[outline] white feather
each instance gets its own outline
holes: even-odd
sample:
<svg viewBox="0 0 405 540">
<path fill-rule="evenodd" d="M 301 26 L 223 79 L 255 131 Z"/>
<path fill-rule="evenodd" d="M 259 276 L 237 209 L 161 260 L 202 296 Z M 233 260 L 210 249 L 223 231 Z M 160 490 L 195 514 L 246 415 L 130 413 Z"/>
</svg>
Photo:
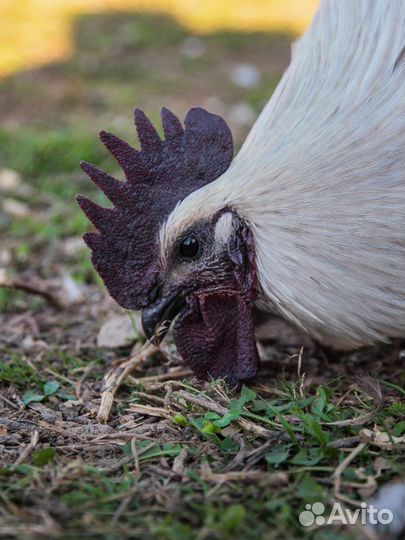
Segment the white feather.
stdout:
<svg viewBox="0 0 405 540">
<path fill-rule="evenodd" d="M 224 212 L 220 217 L 217 222 L 215 226 L 214 237 L 216 243 L 222 244 L 226 244 L 229 238 L 233 231 L 234 225 L 234 218 L 231 212 Z"/>
<path fill-rule="evenodd" d="M 230 207 L 251 225 L 254 235 L 262 304 L 279 312 L 318 339 L 338 347 L 349 348 L 405 334 L 405 7 L 403 0 L 323 0 L 311 27 L 293 48 L 292 61 L 274 94 L 264 109 L 228 171 L 214 182 L 191 194 L 174 210 L 162 228 L 160 237 L 163 248 L 168 249 L 178 234 L 196 220 L 214 215 L 221 208 Z"/>
</svg>

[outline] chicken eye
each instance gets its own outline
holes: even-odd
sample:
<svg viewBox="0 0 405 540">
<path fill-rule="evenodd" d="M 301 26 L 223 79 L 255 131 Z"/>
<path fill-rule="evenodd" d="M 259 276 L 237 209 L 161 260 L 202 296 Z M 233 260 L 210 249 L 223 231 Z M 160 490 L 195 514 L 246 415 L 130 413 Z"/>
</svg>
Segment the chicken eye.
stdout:
<svg viewBox="0 0 405 540">
<path fill-rule="evenodd" d="M 181 241 L 179 248 L 179 252 L 181 257 L 189 259 L 196 257 L 199 252 L 199 243 L 197 239 L 194 235 L 190 235 L 185 238 Z"/>
</svg>

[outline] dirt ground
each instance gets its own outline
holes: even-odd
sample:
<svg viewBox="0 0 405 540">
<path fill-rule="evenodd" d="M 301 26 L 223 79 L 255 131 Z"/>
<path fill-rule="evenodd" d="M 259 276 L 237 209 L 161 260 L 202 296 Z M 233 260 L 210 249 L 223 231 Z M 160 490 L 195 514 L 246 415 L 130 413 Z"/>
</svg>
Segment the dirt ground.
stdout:
<svg viewBox="0 0 405 540">
<path fill-rule="evenodd" d="M 103 202 L 77 166 L 81 158 L 120 175 L 96 137 L 101 127 L 135 143 L 131 112 L 138 105 L 157 123 L 161 106 L 167 106 L 182 118 L 190 106 L 200 105 L 228 120 L 238 148 L 272 92 L 289 60 L 290 35 L 224 32 L 200 37 L 166 17 L 130 13 L 80 17 L 75 24 L 75 54 L 66 62 L 0 79 L 0 532 L 0 538 L 19 539 L 134 538 L 167 540 L 312 538 L 317 539 L 382 538 L 385 533 L 354 526 L 302 526 L 297 518 L 307 503 L 322 502 L 328 509 L 337 500 L 351 509 L 377 495 L 382 485 L 398 482 L 404 475 L 405 429 L 404 344 L 399 342 L 344 354 L 322 348 L 281 321 L 274 319 L 258 330 L 262 366 L 256 382 L 237 391 L 216 380 L 205 384 L 193 378 L 181 363 L 170 339 L 161 352 L 151 355 L 122 382 L 106 422 L 98 417 L 105 373 L 138 351 L 144 342 L 137 315 L 122 311 L 108 296 L 92 268 L 80 235 L 90 227 L 73 200 L 78 191 Z"/>
</svg>

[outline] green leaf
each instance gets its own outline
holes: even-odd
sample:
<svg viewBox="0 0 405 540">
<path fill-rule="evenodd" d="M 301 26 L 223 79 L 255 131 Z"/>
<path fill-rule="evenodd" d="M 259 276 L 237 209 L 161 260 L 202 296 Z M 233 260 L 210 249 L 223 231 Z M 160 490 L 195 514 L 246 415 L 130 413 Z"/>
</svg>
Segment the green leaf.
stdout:
<svg viewBox="0 0 405 540">
<path fill-rule="evenodd" d="M 393 428 L 393 435 L 397 437 L 401 436 L 405 431 L 405 420 L 402 420 L 395 424 L 395 425 Z"/>
<path fill-rule="evenodd" d="M 204 422 L 209 421 L 213 423 L 217 427 L 222 429 L 230 425 L 232 421 L 239 418 L 241 414 L 242 407 L 241 406 L 240 400 L 231 402 L 231 408 L 222 417 L 218 414 L 214 412 L 209 412 L 205 413 L 204 418 Z"/>
<path fill-rule="evenodd" d="M 25 406 L 32 402 L 41 402 L 45 397 L 44 395 L 36 393 L 35 391 L 28 391 L 22 396 L 22 400 Z"/>
<path fill-rule="evenodd" d="M 276 467 L 287 459 L 290 451 L 290 447 L 280 447 L 274 449 L 265 456 L 265 458 L 266 462 Z"/>
<path fill-rule="evenodd" d="M 392 388 L 396 390 L 400 393 L 404 395 L 405 395 L 405 389 L 400 386 L 395 384 L 388 381 L 383 380 L 379 379 L 379 382 L 388 387 Z"/>
<path fill-rule="evenodd" d="M 221 419 L 221 416 L 217 413 L 210 411 L 208 412 L 206 412 L 204 416 L 204 419 L 211 421 Z"/>
<path fill-rule="evenodd" d="M 77 400 L 77 396 L 74 395 L 69 393 L 67 393 L 63 392 L 59 394 L 59 396 L 62 400 L 69 401 L 73 401 Z"/>
<path fill-rule="evenodd" d="M 225 437 L 219 444 L 221 452 L 226 453 L 235 453 L 239 450 L 239 446 L 237 442 L 233 439 L 230 437 Z"/>
<path fill-rule="evenodd" d="M 171 457 L 175 457 L 179 454 L 182 449 L 182 446 L 177 444 L 172 444 L 168 443 L 161 446 L 154 447 L 142 454 L 139 458 L 140 461 L 145 461 L 143 460 L 159 457 L 166 456 Z"/>
<path fill-rule="evenodd" d="M 60 383 L 58 381 L 52 380 L 50 381 L 49 381 L 44 385 L 43 389 L 45 396 L 49 396 L 55 394 L 59 388 L 60 387 Z"/>
<path fill-rule="evenodd" d="M 56 450 L 53 448 L 48 447 L 50 448 L 45 448 L 38 450 L 33 454 L 32 459 L 34 465 L 40 467 L 45 465 L 54 461 L 56 456 Z"/>
<path fill-rule="evenodd" d="M 230 409 L 222 418 L 213 421 L 213 424 L 219 428 L 224 428 L 230 425 L 232 421 L 236 420 L 240 417 L 241 411 L 237 409 Z"/>
<path fill-rule="evenodd" d="M 11 466 L 5 465 L 0 468 L 0 477 L 8 477 L 12 475 L 14 471 L 14 470 Z"/>
<path fill-rule="evenodd" d="M 33 473 L 35 470 L 32 466 L 24 463 L 23 464 L 16 466 L 14 470 L 16 472 L 27 476 Z"/>
<path fill-rule="evenodd" d="M 289 405 L 291 405 L 291 413 L 294 409 L 297 410 L 297 409 L 302 411 L 314 403 L 315 399 L 315 396 L 311 396 L 307 398 L 296 402 L 293 402 Z M 280 409 L 280 405 L 278 408 Z"/>
<path fill-rule="evenodd" d="M 220 430 L 220 428 L 218 427 L 213 423 L 209 421 L 204 421 L 204 425 L 202 429 L 202 432 L 206 434 L 215 434 L 219 432 Z"/>
<path fill-rule="evenodd" d="M 321 387 L 319 387 L 317 393 L 318 395 L 316 399 L 313 404 L 313 408 L 316 408 L 318 411 L 323 412 L 327 402 L 327 396 L 325 390 Z"/>
<path fill-rule="evenodd" d="M 186 469 L 186 476 L 192 480 L 204 486 L 205 484 L 200 475 L 198 471 L 193 469 Z"/>
<path fill-rule="evenodd" d="M 275 498 L 277 499 L 271 499 L 270 501 L 266 503 L 265 507 L 267 511 L 273 511 L 281 507 L 285 501 L 283 499 L 278 498 L 280 499 Z"/>
<path fill-rule="evenodd" d="M 324 493 L 324 489 L 313 477 L 308 474 L 305 474 L 299 484 L 296 492 L 298 496 L 306 502 L 311 502 L 315 500 L 322 500 Z"/>
<path fill-rule="evenodd" d="M 332 405 L 327 403 L 328 399 L 327 393 L 323 387 L 319 387 L 317 392 L 317 396 L 312 405 L 311 409 L 312 413 L 318 416 L 323 420 L 328 422 L 332 420 L 326 412 L 330 412 L 333 408 L 333 404 L 330 408 L 328 405 Z"/>
<path fill-rule="evenodd" d="M 290 437 L 293 442 L 298 446 L 299 446 L 299 442 L 296 436 L 295 435 L 293 427 L 287 421 L 282 414 L 280 414 L 276 407 L 272 405 L 269 402 L 268 407 L 268 412 L 272 413 L 274 418 L 276 415 L 284 429 Z"/>
<path fill-rule="evenodd" d="M 313 416 L 309 414 L 302 415 L 303 422 L 307 432 L 315 438 L 322 445 L 326 445 L 329 441 L 330 437 L 328 433 L 324 432 L 320 424 Z"/>
<path fill-rule="evenodd" d="M 205 417 L 198 417 L 196 418 L 189 418 L 189 423 L 200 433 L 210 440 L 219 443 L 220 441 L 218 437 L 215 432 L 210 431 L 210 428 L 206 429 L 207 421 L 203 418 Z M 213 425 L 218 432 L 219 428 L 215 427 L 213 423 L 211 423 L 212 427 Z"/>
<path fill-rule="evenodd" d="M 300 450 L 294 457 L 291 461 L 292 464 L 296 465 L 313 466 L 317 464 L 321 461 L 323 457 L 323 453 L 321 448 L 313 448 L 308 451 L 304 449 Z"/>
<path fill-rule="evenodd" d="M 239 504 L 234 504 L 225 509 L 223 514 L 220 525 L 221 529 L 225 532 L 230 533 L 236 530 L 243 522 L 245 518 L 246 512 L 245 508 Z"/>
<path fill-rule="evenodd" d="M 181 414 L 178 414 L 173 417 L 173 422 L 183 427 L 185 427 L 189 425 L 189 421 L 188 421 L 187 417 Z"/>
<path fill-rule="evenodd" d="M 389 413 L 395 416 L 404 417 L 405 413 L 405 403 L 399 401 L 395 401 L 390 405 L 389 409 Z"/>
<path fill-rule="evenodd" d="M 251 389 L 244 385 L 243 386 L 241 392 L 241 401 L 245 404 L 252 401 L 257 397 L 257 393 Z"/>
<path fill-rule="evenodd" d="M 242 411 L 243 408 L 247 403 L 252 401 L 257 397 L 257 393 L 254 391 L 245 386 L 243 386 L 241 391 L 240 398 L 237 400 L 231 400 L 230 403 L 230 411 Z"/>
</svg>

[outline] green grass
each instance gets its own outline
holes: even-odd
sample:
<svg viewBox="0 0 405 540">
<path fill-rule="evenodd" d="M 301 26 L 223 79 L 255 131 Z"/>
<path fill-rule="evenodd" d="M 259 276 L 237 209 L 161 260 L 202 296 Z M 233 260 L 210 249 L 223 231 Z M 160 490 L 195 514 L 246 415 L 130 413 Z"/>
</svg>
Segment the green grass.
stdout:
<svg viewBox="0 0 405 540">
<path fill-rule="evenodd" d="M 86 537 L 106 539 L 142 537 L 163 540 L 214 538 L 262 539 L 305 538 L 323 539 L 350 538 L 350 529 L 339 536 L 332 527 L 307 533 L 298 523 L 297 516 L 307 503 L 321 501 L 330 509 L 332 473 L 347 455 L 347 449 L 336 447 L 336 441 L 345 437 L 358 436 L 364 426 L 333 426 L 328 423 L 359 416 L 375 409 L 374 399 L 357 388 L 357 399 L 339 404 L 342 389 L 339 382 L 314 388 L 285 382 L 286 390 L 281 393 L 276 388 L 278 397 L 266 398 L 256 390 L 244 387 L 239 395 L 232 394 L 221 382 L 212 382 L 204 391 L 185 381 L 186 394 L 174 390 L 171 401 L 172 419 L 167 421 L 167 433 L 161 442 L 155 439 L 136 441 L 138 469 L 134 469 L 133 449 L 129 443 L 117 448 L 113 459 L 88 457 L 73 460 L 54 443 L 44 441 L 25 465 L 3 467 L 0 478 L 1 497 L 14 507 L 25 508 L 34 521 L 36 513 L 43 509 L 58 522 L 67 510 L 71 518 L 54 538 L 78 538 L 86 529 Z M 252 468 L 246 468 L 247 458 L 230 469 L 241 472 L 241 479 L 217 484 L 206 477 L 206 464 L 213 471 L 226 471 L 240 451 L 241 441 L 252 450 L 264 442 L 262 438 L 241 428 L 237 421 L 244 418 L 254 424 L 275 430 L 274 440 Z M 377 476 L 374 466 L 376 451 L 370 447 L 363 450 L 344 471 L 342 489 L 345 495 L 360 500 L 356 489 L 349 487 L 354 482 L 366 485 L 365 478 Z M 398 402 L 393 402 L 380 410 L 369 424 L 384 422 L 384 427 L 391 436 L 398 431 Z M 405 472 L 401 454 L 394 451 L 385 458 L 387 465 L 378 481 L 384 483 Z M 188 395 L 218 403 L 218 395 L 229 401 L 227 413 L 221 416 L 187 400 Z M 63 399 L 62 386 L 48 380 L 48 399 L 46 387 L 42 385 L 42 403 L 52 399 L 53 407 Z M 173 460 L 185 448 L 188 455 L 182 481 L 170 472 Z M 126 409 L 134 402 L 151 406 L 150 400 L 140 396 L 134 386 L 130 394 L 120 394 Z M 31 376 L 31 371 L 16 363 L 13 369 L 15 378 Z M 284 474 L 282 482 L 270 484 L 268 478 L 277 473 Z M 261 479 L 248 480 L 251 471 L 261 471 Z M 165 396 L 163 390 L 154 394 L 156 398 Z M 31 380 L 31 388 L 37 388 L 36 381 Z M 16 531 L 22 530 L 15 519 Z M 167 476 L 161 476 L 160 470 L 166 471 Z M 393 408 L 397 418 L 392 417 Z"/>
<path fill-rule="evenodd" d="M 97 129 L 85 131 L 77 127 L 72 127 L 46 129 L 22 127 L 18 128 L 0 128 L 0 161 L 4 167 L 16 170 L 25 178 L 29 179 L 31 185 L 41 188 L 51 194 L 68 198 L 74 193 L 71 185 L 67 182 L 51 182 L 49 177 L 58 176 L 64 173 L 77 173 L 80 160 L 84 158 L 88 161 L 97 163 L 108 168 L 112 161 L 107 158 L 107 153 L 97 139 Z"/>
</svg>

